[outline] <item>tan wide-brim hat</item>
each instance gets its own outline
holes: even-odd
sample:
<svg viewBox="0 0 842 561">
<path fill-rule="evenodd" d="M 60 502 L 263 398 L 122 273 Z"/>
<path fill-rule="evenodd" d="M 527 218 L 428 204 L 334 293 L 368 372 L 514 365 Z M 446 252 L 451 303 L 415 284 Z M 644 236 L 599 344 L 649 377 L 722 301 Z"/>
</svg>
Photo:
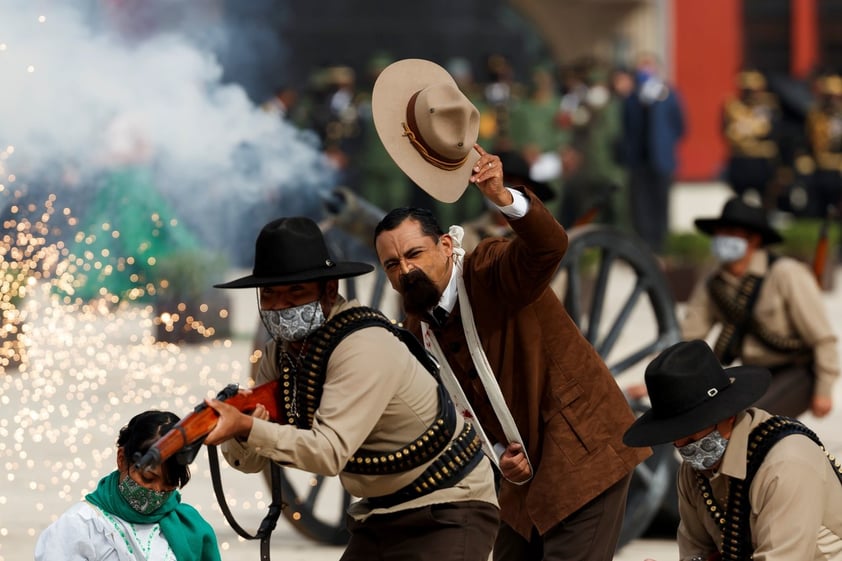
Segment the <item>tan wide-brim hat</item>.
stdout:
<svg viewBox="0 0 842 561">
<path fill-rule="evenodd" d="M 431 61 L 420 59 L 404 59 L 391 64 L 382 71 L 375 83 L 372 95 L 372 109 L 375 126 L 382 143 L 396 164 L 421 188 L 437 200 L 448 203 L 457 201 L 468 186 L 473 167 L 480 155 L 473 148 L 478 138 L 480 115 L 478 110 L 459 89 L 455 81 L 445 69 Z"/>
</svg>

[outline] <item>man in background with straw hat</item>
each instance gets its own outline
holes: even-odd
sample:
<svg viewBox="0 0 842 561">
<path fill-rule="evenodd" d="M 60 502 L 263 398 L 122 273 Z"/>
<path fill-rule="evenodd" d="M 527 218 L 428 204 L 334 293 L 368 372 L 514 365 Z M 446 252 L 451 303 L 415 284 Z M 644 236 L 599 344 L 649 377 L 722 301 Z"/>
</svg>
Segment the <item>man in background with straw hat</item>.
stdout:
<svg viewBox="0 0 842 561">
<path fill-rule="evenodd" d="M 759 398 L 757 406 L 773 413 L 795 417 L 807 411 L 818 417 L 826 416 L 832 409 L 832 388 L 839 376 L 839 361 L 836 337 L 823 303 L 819 286 L 809 268 L 794 259 L 772 254 L 765 248 L 783 240 L 777 231 L 771 227 L 764 210 L 735 197 L 726 202 L 720 216 L 695 219 L 696 228 L 712 236 L 712 252 L 720 264 L 717 270 L 697 284 L 687 304 L 681 326 L 684 339 L 705 339 L 715 326 L 722 327 L 713 348 L 718 360 L 727 366 L 738 359 L 743 365 L 767 367 L 772 371 L 772 382 L 766 394 Z"/>
<path fill-rule="evenodd" d="M 567 247 L 567 234 L 533 192 L 504 187 L 501 159 L 476 143 L 480 115 L 443 68 L 429 61 L 412 59 L 396 62 L 381 73 L 373 92 L 373 115 L 382 142 L 399 167 L 428 194 L 443 202 L 455 202 L 471 182 L 505 216 L 516 234 L 512 239 L 488 238 L 466 256 L 461 247 L 461 227 L 443 232 L 430 211 L 403 207 L 388 213 L 375 230 L 375 249 L 393 288 L 401 294 L 408 328 L 420 338 L 441 364 L 442 377 L 462 413 L 476 419 L 487 453 L 502 474 L 500 495 L 502 525 L 494 550 L 495 560 L 612 560 L 623 520 L 629 483 L 634 467 L 650 453 L 623 446 L 621 435 L 634 419 L 631 410 L 603 361 L 578 330 L 549 286 Z"/>
<path fill-rule="evenodd" d="M 221 444 L 226 460 L 239 471 L 259 472 L 269 460 L 322 475 L 339 475 L 344 488 L 352 495 L 363 499 L 348 507 L 350 540 L 342 560 L 364 561 L 409 558 L 434 561 L 455 560 L 487 561 L 498 528 L 499 516 L 491 468 L 472 425 L 457 415 L 453 404 L 439 383 L 437 367 L 416 340 L 377 311 L 344 299 L 338 292 L 338 280 L 367 273 L 374 268 L 366 263 L 336 262 L 330 257 L 320 228 L 309 218 L 293 217 L 274 220 L 262 228 L 257 240 L 253 274 L 222 284 L 218 288 L 256 288 L 261 318 L 272 337 L 261 360 L 255 380 L 257 385 L 279 380 L 277 411 L 279 417 L 270 422 L 268 409 L 260 404 L 250 416 L 223 401 L 207 400 L 221 416 L 205 443 Z"/>
<path fill-rule="evenodd" d="M 652 405 L 625 433 L 624 442 L 631 446 L 650 446 L 672 442 L 683 460 L 677 479 L 680 520 L 677 539 L 680 559 L 685 561 L 728 560 L 842 560 L 842 472 L 836 459 L 828 455 L 812 430 L 792 418 L 773 416 L 761 409 L 750 407 L 769 386 L 770 374 L 765 368 L 741 366 L 724 369 L 704 340 L 677 343 L 660 354 L 646 368 L 645 381 Z"/>
</svg>

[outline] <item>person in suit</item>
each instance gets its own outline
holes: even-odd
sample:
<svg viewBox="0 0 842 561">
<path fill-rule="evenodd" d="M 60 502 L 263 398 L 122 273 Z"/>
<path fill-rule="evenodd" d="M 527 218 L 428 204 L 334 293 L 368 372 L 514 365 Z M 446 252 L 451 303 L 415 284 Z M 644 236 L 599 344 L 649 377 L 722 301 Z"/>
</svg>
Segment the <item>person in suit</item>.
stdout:
<svg viewBox="0 0 842 561">
<path fill-rule="evenodd" d="M 685 131 L 684 113 L 679 94 L 661 78 L 658 58 L 651 54 L 643 54 L 638 58 L 635 76 L 635 90 L 624 100 L 623 115 L 623 158 L 629 174 L 630 209 L 634 229 L 655 253 L 662 253 L 669 226 L 669 194 L 677 165 L 676 148 Z"/>
<path fill-rule="evenodd" d="M 424 342 L 441 364 L 443 380 L 451 379 L 464 400 L 462 413 L 471 415 L 485 434 L 486 450 L 502 476 L 499 493 L 502 523 L 493 554 L 495 560 L 612 560 L 622 525 L 631 473 L 650 451 L 625 447 L 620 438 L 635 417 L 604 362 L 576 326 L 549 285 L 567 248 L 566 232 L 532 191 L 504 187 L 502 160 L 476 144 L 479 113 L 444 70 L 432 62 L 414 59 L 395 62 L 380 75 L 373 94 L 374 118 L 385 146 L 400 167 L 431 196 L 444 201 L 457 199 L 471 183 L 503 214 L 516 235 L 510 238 L 488 238 L 466 255 L 461 247 L 461 227 L 443 233 L 430 210 L 403 207 L 389 212 L 375 229 L 375 249 L 392 287 L 401 295 L 406 327 Z"/>
</svg>

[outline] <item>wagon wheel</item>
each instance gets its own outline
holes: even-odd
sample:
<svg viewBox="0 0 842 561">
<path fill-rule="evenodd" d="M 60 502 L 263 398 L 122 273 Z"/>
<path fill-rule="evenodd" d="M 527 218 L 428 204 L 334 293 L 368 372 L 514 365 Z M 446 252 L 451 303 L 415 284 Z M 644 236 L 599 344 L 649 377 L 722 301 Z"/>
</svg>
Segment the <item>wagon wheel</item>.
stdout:
<svg viewBox="0 0 842 561">
<path fill-rule="evenodd" d="M 569 230 L 569 246 L 553 285 L 571 317 L 604 360 L 615 377 L 619 377 L 633 369 L 642 367 L 647 358 L 681 339 L 675 312 L 675 305 L 670 289 L 655 257 L 638 238 L 608 227 L 588 225 Z M 636 468 L 630 486 L 624 523 L 619 542 L 621 547 L 644 532 L 658 513 L 674 482 L 678 464 L 671 445 L 654 447 L 654 454 Z M 645 412 L 649 407 L 638 400 L 630 404 L 637 415 Z"/>
</svg>

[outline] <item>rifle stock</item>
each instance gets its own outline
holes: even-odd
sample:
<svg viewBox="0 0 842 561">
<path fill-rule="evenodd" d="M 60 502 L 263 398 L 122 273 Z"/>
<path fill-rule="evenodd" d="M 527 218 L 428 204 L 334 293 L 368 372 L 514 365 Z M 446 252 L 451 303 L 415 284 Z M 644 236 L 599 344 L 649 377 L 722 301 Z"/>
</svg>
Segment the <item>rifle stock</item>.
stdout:
<svg viewBox="0 0 842 561">
<path fill-rule="evenodd" d="M 205 438 L 215 427 L 219 416 L 217 412 L 203 402 L 195 407 L 193 411 L 182 419 L 172 428 L 154 443 L 142 457 L 135 459 L 137 468 L 141 470 L 153 468 L 174 456 L 178 456 L 179 463 L 186 464 L 192 462 Z M 249 393 L 240 393 L 237 385 L 230 384 L 216 395 L 217 399 L 235 407 L 244 413 L 251 413 L 260 403 L 266 407 L 272 422 L 282 422 L 278 408 L 276 396 L 278 381 L 274 380 L 267 383 L 256 386 Z"/>
<path fill-rule="evenodd" d="M 813 263 L 813 273 L 815 278 L 820 286 L 824 286 L 824 277 L 827 264 L 829 250 L 830 240 L 829 230 L 830 226 L 830 222 L 833 217 L 833 210 L 829 209 L 827 214 L 821 226 L 814 254 Z"/>
</svg>

